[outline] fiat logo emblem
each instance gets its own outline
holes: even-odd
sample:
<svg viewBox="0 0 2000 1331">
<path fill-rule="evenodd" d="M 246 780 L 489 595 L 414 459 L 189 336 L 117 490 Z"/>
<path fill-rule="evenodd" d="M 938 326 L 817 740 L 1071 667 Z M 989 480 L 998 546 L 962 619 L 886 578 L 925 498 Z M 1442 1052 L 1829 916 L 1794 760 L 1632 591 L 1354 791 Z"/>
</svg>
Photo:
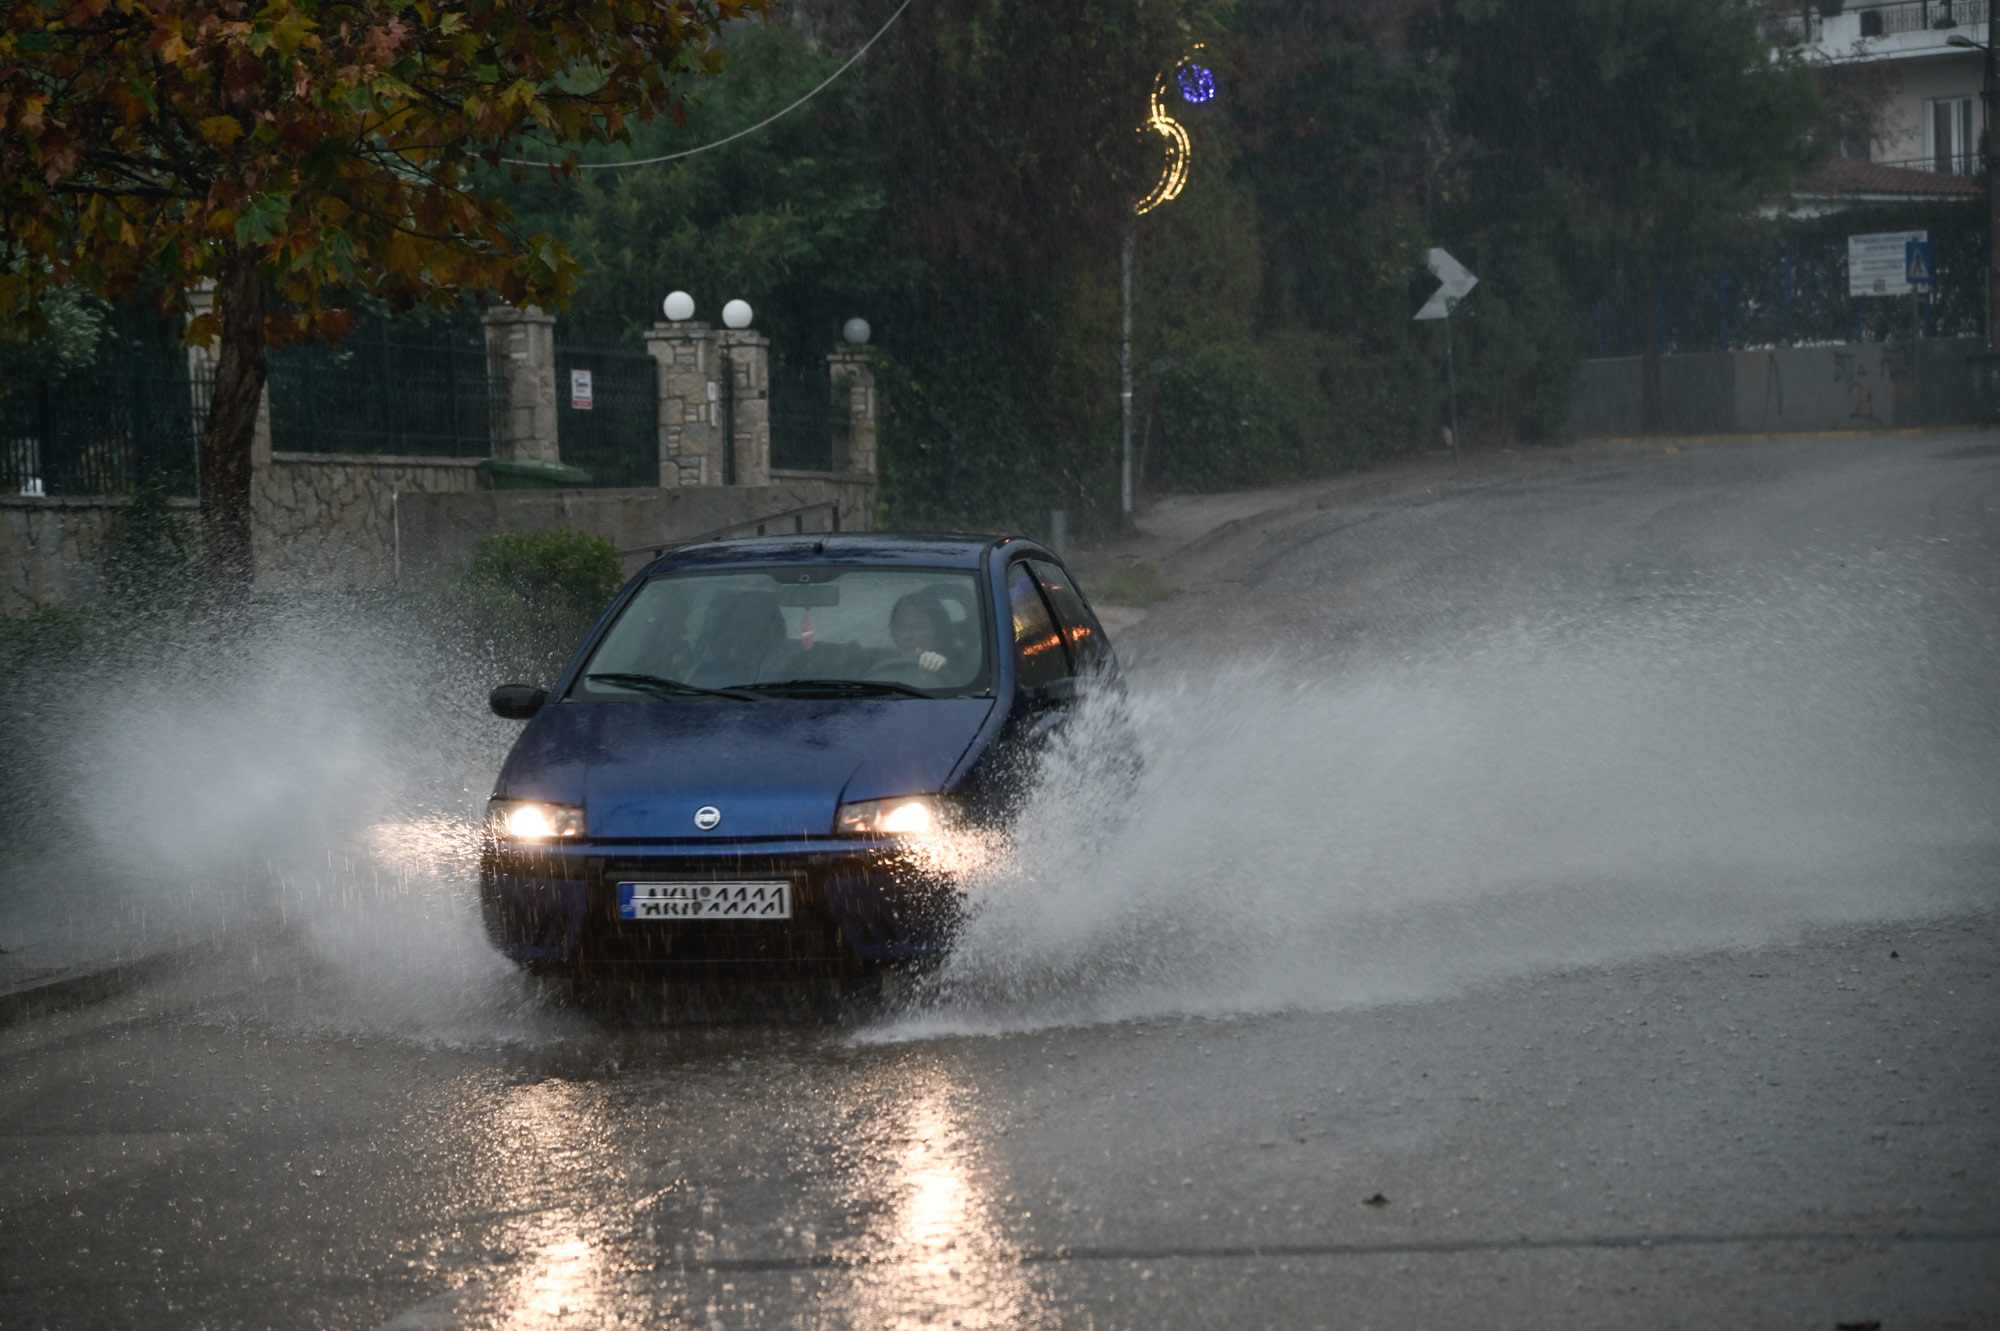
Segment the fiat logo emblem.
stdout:
<svg viewBox="0 0 2000 1331">
<path fill-rule="evenodd" d="M 694 822 L 699 830 L 711 830 L 718 826 L 721 820 L 721 811 L 716 806 L 703 806 L 694 813 Z"/>
</svg>

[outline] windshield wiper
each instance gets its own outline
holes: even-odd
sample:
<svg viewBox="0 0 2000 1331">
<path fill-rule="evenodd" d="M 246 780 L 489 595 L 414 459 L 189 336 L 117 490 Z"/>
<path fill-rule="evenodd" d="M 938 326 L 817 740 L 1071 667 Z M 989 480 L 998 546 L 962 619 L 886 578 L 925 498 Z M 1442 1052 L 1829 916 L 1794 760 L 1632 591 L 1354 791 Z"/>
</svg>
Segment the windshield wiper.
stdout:
<svg viewBox="0 0 2000 1331">
<path fill-rule="evenodd" d="M 763 700 L 760 695 L 738 688 L 707 688 L 651 674 L 623 672 L 604 672 L 585 675 L 586 681 L 628 688 L 662 697 L 687 696 L 713 696 L 752 701 Z"/>
<path fill-rule="evenodd" d="M 732 687 L 766 696 L 772 693 L 796 690 L 804 692 L 851 696 L 903 696 L 930 699 L 938 695 L 901 682 L 825 678 L 821 679 L 797 679 L 736 685 Z"/>
</svg>

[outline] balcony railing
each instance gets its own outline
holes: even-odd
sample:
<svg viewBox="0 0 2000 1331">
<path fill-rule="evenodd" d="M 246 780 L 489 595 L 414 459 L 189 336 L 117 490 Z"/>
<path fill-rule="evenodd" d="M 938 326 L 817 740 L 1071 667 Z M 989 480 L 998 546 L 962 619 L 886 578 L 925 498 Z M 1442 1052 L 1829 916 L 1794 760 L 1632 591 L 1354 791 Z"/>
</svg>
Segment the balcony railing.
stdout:
<svg viewBox="0 0 2000 1331">
<path fill-rule="evenodd" d="M 1895 3 L 1859 7 L 1846 11 L 1857 16 L 1861 38 L 1883 37 L 1906 33 L 1971 26 L 1982 26 L 1987 23 L 1989 0 L 1899 0 Z"/>
<path fill-rule="evenodd" d="M 1887 166 L 1934 173 L 1970 176 L 1979 174 L 1983 168 L 1983 164 L 1977 152 L 1940 153 L 1927 157 L 1878 161 L 1874 165 Z"/>
</svg>

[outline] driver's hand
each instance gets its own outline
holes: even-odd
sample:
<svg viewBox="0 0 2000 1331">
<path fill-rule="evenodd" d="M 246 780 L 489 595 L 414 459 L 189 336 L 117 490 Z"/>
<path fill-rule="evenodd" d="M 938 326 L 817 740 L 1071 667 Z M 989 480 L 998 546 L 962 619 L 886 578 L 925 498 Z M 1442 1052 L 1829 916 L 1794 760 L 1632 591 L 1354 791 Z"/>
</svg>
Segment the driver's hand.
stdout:
<svg viewBox="0 0 2000 1331">
<path fill-rule="evenodd" d="M 946 664 L 946 658 L 940 653 L 933 651 L 926 651 L 917 656 L 917 663 L 920 669 L 929 673 L 935 673 L 941 670 Z"/>
</svg>

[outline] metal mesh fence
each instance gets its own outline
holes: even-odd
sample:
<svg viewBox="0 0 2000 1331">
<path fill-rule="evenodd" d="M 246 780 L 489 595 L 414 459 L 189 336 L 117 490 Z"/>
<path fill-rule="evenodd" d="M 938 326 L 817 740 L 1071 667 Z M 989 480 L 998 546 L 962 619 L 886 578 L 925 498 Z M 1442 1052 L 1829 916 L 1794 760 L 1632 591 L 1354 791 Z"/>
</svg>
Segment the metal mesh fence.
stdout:
<svg viewBox="0 0 2000 1331">
<path fill-rule="evenodd" d="M 490 370 L 483 333 L 476 324 L 417 325 L 380 319 L 366 321 L 340 343 L 284 347 L 271 351 L 269 388 L 273 448 L 285 452 L 469 457 L 490 455 L 498 416 L 505 406 L 504 388 Z"/>
<path fill-rule="evenodd" d="M 562 460 L 589 473 L 592 487 L 648 487 L 659 485 L 658 364 L 649 353 L 618 347 L 585 347 L 558 343 L 556 354 L 559 446 Z"/>
<path fill-rule="evenodd" d="M 1962 202 L 1851 212 L 1792 223 L 1777 242 L 1745 249 L 1712 268 L 1665 270 L 1651 292 L 1662 353 L 1691 353 L 1778 346 L 1981 336 L 1985 325 L 1985 210 Z M 1935 285 L 1924 298 L 1850 296 L 1848 276 L 1848 237 L 1859 233 L 1924 230 L 1933 244 Z M 1645 311 L 1638 282 L 1622 273 L 1592 310 L 1582 352 L 1589 357 L 1634 356 L 1642 351 Z"/>
<path fill-rule="evenodd" d="M 158 485 L 174 496 L 195 494 L 198 440 L 207 413 L 210 383 L 190 375 L 185 356 L 162 355 L 113 337 L 101 349 L 96 363 L 61 376 L 35 378 L 0 398 L 0 489 L 13 495 L 76 496 L 128 493 L 144 485 Z"/>
<path fill-rule="evenodd" d="M 823 356 L 794 361 L 774 356 L 770 367 L 771 465 L 779 469 L 825 471 L 833 469 L 836 434 L 846 430 L 846 413 L 836 408 L 828 367 Z"/>
</svg>

